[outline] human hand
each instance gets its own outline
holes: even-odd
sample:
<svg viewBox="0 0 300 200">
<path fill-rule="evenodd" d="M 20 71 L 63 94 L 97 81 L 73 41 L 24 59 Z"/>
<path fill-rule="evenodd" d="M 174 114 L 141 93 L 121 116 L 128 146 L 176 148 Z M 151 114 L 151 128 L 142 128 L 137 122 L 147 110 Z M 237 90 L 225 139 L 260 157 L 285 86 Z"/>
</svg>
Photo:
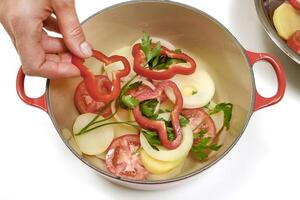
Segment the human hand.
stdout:
<svg viewBox="0 0 300 200">
<path fill-rule="evenodd" d="M 92 54 L 91 46 L 86 41 L 76 13 L 74 0 L 0 0 L 0 21 L 10 36 L 20 57 L 22 65 L 23 72 L 28 75 L 45 77 L 50 78 L 54 78 L 67 77 L 79 75 L 79 71 L 71 62 L 71 53 L 83 58 L 90 57 Z M 62 34 L 63 38 L 50 37 L 44 29 L 56 32 Z M 56 17 L 53 16 L 54 13 Z"/>
</svg>

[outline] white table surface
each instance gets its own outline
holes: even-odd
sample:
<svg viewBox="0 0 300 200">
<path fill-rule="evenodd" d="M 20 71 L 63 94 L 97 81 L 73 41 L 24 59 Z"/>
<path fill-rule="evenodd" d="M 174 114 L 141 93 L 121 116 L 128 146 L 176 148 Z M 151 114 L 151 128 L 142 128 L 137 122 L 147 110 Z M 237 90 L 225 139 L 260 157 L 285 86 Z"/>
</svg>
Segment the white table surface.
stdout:
<svg viewBox="0 0 300 200">
<path fill-rule="evenodd" d="M 0 200 L 17 199 L 42 199 L 46 200 L 61 199 L 109 199 L 141 199 L 145 200 L 152 199 L 232 199 L 299 199 L 300 162 L 299 149 L 300 133 L 299 128 L 300 120 L 297 114 L 300 113 L 300 67 L 280 51 L 272 42 L 264 31 L 256 14 L 253 0 L 220 0 L 216 1 L 198 0 L 180 0 L 180 2 L 189 4 L 202 10 L 215 17 L 232 32 L 246 49 L 259 52 L 269 52 L 278 56 L 284 65 L 287 77 L 287 89 L 285 98 L 278 104 L 254 113 L 242 138 L 230 153 L 216 165 L 192 181 L 168 190 L 147 192 L 130 190 L 113 184 L 102 178 L 76 158 L 66 147 L 58 136 L 49 118 L 45 113 L 24 104 L 18 98 L 15 91 L 15 77 L 20 63 L 15 50 L 3 28 L 0 25 L 0 46 L 1 68 L 0 89 L 1 93 L 0 108 L 1 129 L 0 150 L 1 154 L 0 169 Z M 272 71 L 265 65 L 258 64 L 261 68 L 256 70 L 256 78 L 259 89 L 265 95 L 272 95 L 276 89 L 276 80 Z M 79 18 L 83 20 L 100 9 L 123 1 L 113 0 L 108 1 L 90 0 L 76 0 Z M 32 96 L 37 96 L 44 91 L 44 81 L 39 78 L 30 78 L 27 83 L 28 93 Z"/>
</svg>

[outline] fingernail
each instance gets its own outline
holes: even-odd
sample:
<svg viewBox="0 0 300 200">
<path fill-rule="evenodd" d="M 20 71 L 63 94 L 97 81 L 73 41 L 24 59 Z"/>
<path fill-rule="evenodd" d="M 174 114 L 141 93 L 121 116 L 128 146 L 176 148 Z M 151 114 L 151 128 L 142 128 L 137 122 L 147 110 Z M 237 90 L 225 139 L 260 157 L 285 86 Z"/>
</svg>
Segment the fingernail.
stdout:
<svg viewBox="0 0 300 200">
<path fill-rule="evenodd" d="M 89 57 L 92 56 L 92 48 L 90 44 L 88 42 L 84 41 L 85 42 L 81 43 L 80 48 L 82 53 L 85 57 Z"/>
</svg>

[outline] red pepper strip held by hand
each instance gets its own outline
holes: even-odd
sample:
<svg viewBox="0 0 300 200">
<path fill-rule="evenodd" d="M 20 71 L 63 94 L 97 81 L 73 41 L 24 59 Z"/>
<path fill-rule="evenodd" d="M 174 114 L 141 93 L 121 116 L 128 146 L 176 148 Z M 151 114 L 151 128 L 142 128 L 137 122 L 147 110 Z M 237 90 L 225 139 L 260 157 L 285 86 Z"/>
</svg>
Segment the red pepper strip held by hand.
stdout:
<svg viewBox="0 0 300 200">
<path fill-rule="evenodd" d="M 184 60 L 189 63 L 190 63 L 191 67 L 186 67 L 180 66 L 180 63 L 171 65 L 169 68 L 163 71 L 156 71 L 149 69 L 145 67 L 146 59 L 146 57 L 144 53 L 141 48 L 141 46 L 139 43 L 134 45 L 132 50 L 132 54 L 134 58 L 134 71 L 138 74 L 145 77 L 156 80 L 164 80 L 172 78 L 174 75 L 178 74 L 189 75 L 195 72 L 196 68 L 196 64 L 194 60 L 190 57 L 187 55 L 183 53 L 176 53 L 172 51 L 167 48 L 162 46 L 161 55 L 165 55 L 169 57 L 170 58 L 180 59 Z"/>
<path fill-rule="evenodd" d="M 166 87 L 172 88 L 173 91 L 176 97 L 176 100 L 175 105 L 172 112 L 171 113 L 171 120 L 172 124 L 176 137 L 176 139 L 172 141 L 169 141 L 166 127 L 164 122 L 163 121 L 153 120 L 143 116 L 140 110 L 139 106 L 135 107 L 133 111 L 134 116 L 139 125 L 143 128 L 151 130 L 157 131 L 160 141 L 165 148 L 170 149 L 174 149 L 178 147 L 181 143 L 182 139 L 182 131 L 180 126 L 179 117 L 182 109 L 183 103 L 183 101 L 181 93 L 177 86 L 174 82 L 170 81 L 163 81 L 158 84 L 156 90 L 155 90 L 151 93 L 142 93 L 136 97 L 140 102 L 151 99 L 158 98 L 160 97 Z"/>
<path fill-rule="evenodd" d="M 112 90 L 110 93 L 106 94 L 101 94 L 98 89 L 95 77 L 92 73 L 84 64 L 84 59 L 78 57 L 73 55 L 72 58 L 72 62 L 80 71 L 82 77 L 83 77 L 86 88 L 90 96 L 96 101 L 101 101 L 107 103 L 117 98 L 119 95 L 121 88 L 121 84 L 120 79 L 125 76 L 127 76 L 130 72 L 130 65 L 128 61 L 125 57 L 115 55 L 108 57 L 99 51 L 93 50 L 93 55 L 91 56 L 106 64 L 107 65 L 117 62 L 121 61 L 124 65 L 124 69 L 117 71 L 113 73 L 112 84 Z"/>
</svg>

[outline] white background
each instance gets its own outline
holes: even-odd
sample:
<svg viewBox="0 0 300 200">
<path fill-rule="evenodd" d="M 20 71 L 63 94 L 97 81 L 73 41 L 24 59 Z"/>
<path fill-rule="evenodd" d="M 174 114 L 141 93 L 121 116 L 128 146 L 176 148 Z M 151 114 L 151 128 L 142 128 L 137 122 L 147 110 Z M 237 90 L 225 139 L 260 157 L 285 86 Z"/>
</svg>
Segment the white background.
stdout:
<svg viewBox="0 0 300 200">
<path fill-rule="evenodd" d="M 1 60 L 0 93 L 0 126 L 0 154 L 0 200 L 17 199 L 88 199 L 144 199 L 224 199 L 299 199 L 300 162 L 299 149 L 300 134 L 299 130 L 300 96 L 300 67 L 283 54 L 272 42 L 264 31 L 257 17 L 253 0 L 196 1 L 192 0 L 181 0 L 180 2 L 189 4 L 208 13 L 216 18 L 232 32 L 246 49 L 259 52 L 269 52 L 278 56 L 284 65 L 287 77 L 287 89 L 285 98 L 277 105 L 261 110 L 253 115 L 243 137 L 228 155 L 204 174 L 189 182 L 168 190 L 147 192 L 130 190 L 113 184 L 102 178 L 76 158 L 67 148 L 58 136 L 49 118 L 45 113 L 24 104 L 18 98 L 15 91 L 15 78 L 20 61 L 4 29 L 0 26 L 0 54 Z M 267 65 L 258 64 L 256 70 L 256 78 L 259 89 L 264 95 L 270 96 L 276 91 L 276 80 L 272 71 Z M 81 21 L 101 9 L 122 1 L 114 0 L 107 1 L 91 0 L 76 0 L 77 10 Z M 33 96 L 41 94 L 44 89 L 44 81 L 37 78 L 30 78 L 27 85 L 28 93 Z"/>
</svg>

